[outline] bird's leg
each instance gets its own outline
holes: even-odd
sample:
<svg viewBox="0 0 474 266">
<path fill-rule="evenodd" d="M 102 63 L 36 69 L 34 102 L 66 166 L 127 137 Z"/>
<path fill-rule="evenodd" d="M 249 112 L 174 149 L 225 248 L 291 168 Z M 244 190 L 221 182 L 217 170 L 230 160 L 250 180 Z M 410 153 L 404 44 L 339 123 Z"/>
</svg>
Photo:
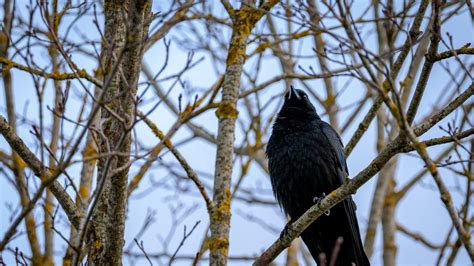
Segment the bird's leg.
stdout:
<svg viewBox="0 0 474 266">
<path fill-rule="evenodd" d="M 314 197 L 313 199 L 313 203 L 318 204 L 319 204 L 322 199 L 327 195 L 323 192 L 321 197 Z M 324 214 L 327 216 L 331 215 L 330 214 L 330 210 L 327 210 Z"/>
<path fill-rule="evenodd" d="M 287 235 L 292 228 L 291 227 L 291 226 L 293 222 L 293 221 L 291 218 L 287 223 L 284 228 L 280 234 L 280 239 L 281 239 L 286 235 Z"/>
</svg>

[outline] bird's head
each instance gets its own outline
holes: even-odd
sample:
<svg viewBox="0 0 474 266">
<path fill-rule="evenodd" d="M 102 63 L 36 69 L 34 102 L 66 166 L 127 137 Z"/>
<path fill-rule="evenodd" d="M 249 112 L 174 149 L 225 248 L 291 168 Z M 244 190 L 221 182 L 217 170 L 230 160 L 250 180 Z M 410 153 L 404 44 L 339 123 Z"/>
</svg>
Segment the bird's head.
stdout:
<svg viewBox="0 0 474 266">
<path fill-rule="evenodd" d="M 309 99 L 308 95 L 302 90 L 296 89 L 291 85 L 289 91 L 285 94 L 285 98 L 283 106 L 278 116 L 279 119 L 285 119 L 289 118 L 294 119 L 319 119 L 315 108 Z"/>
</svg>

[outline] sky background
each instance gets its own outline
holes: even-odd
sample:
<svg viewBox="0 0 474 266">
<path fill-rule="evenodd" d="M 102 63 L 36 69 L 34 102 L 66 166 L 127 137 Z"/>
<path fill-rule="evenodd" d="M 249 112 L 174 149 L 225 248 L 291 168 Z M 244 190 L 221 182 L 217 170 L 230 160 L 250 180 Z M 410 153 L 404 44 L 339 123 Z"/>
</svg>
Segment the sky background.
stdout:
<svg viewBox="0 0 474 266">
<path fill-rule="evenodd" d="M 184 225 L 190 229 L 197 221 L 201 221 L 194 232 L 186 241 L 179 254 L 193 256 L 198 249 L 208 225 L 208 216 L 202 200 L 191 183 L 176 180 L 166 169 L 154 167 L 129 201 L 126 228 L 126 250 L 131 244 L 133 252 L 139 252 L 133 242 L 148 212 L 156 212 L 154 223 L 140 239 L 149 253 L 156 253 L 165 250 L 172 253 L 180 243 Z M 258 255 L 275 240 L 286 223 L 278 206 L 249 205 L 240 201 L 233 201 L 232 208 L 230 255 Z M 403 200 L 398 206 L 396 216 L 398 222 L 413 231 L 422 233 L 429 240 L 435 243 L 442 243 L 451 224 L 447 213 L 442 204 L 430 176 L 426 176 Z M 20 126 L 19 135 L 32 147 L 39 147 L 30 133 L 31 123 L 38 123 L 38 104 L 31 77 L 26 73 L 12 69 L 16 111 L 26 119 Z M 176 103 L 180 93 L 185 94 L 184 101 L 192 101 L 195 93 L 214 84 L 218 76 L 208 54 L 198 50 L 194 54 L 194 62 L 203 57 L 202 62 L 182 76 L 185 84 L 172 90 L 169 97 Z M 203 182 L 211 186 L 215 160 L 215 147 L 197 138 L 178 148 L 183 155 L 199 174 Z M 397 260 L 398 264 L 431 265 L 436 261 L 438 252 L 434 252 L 397 232 L 398 255 Z M 373 123 L 348 160 L 349 173 L 353 176 L 366 167 L 376 154 L 374 140 L 376 127 Z M 183 39 L 180 31 L 171 30 L 166 38 L 171 41 L 169 63 L 162 77 L 179 72 L 184 66 L 189 52 L 188 45 Z M 474 40 L 474 30 L 468 13 L 462 13 L 443 26 L 444 33 L 449 32 L 453 37 L 454 48 Z M 442 68 L 437 66 L 433 70 L 417 119 L 428 113 L 437 102 L 448 77 Z M 3 235 L 10 222 L 11 213 L 8 206 L 17 206 L 19 199 L 12 185 L 0 175 L 0 235 Z M 243 188 L 258 190 L 259 197 L 273 200 L 268 176 L 253 163 L 243 184 Z M 354 198 L 358 207 L 357 213 L 364 239 L 369 210 L 376 178 L 375 177 L 358 191 Z M 421 160 L 409 155 L 401 155 L 396 174 L 399 188 L 423 167 Z M 162 67 L 165 56 L 162 40 L 146 53 L 144 61 L 155 73 Z M 81 18 L 80 27 L 71 32 L 71 39 L 79 41 L 84 38 L 79 32 L 95 40 L 100 36 L 92 23 L 92 16 Z M 176 118 L 163 104 L 149 117 L 164 131 L 170 128 Z M 361 83 L 353 82 L 337 100 L 343 106 L 347 106 L 361 98 L 365 90 Z M 258 80 L 259 84 L 281 73 L 280 65 L 271 55 L 264 62 Z M 73 81 L 66 113 L 73 117 L 77 114 L 83 89 Z M 144 124 L 138 124 L 135 137 L 145 146 L 150 147 L 158 142 Z M 213 110 L 199 117 L 196 122 L 212 132 L 217 132 L 217 121 Z M 280 82 L 268 87 L 262 94 L 264 100 L 285 91 L 284 82 Z M 75 62 L 90 73 L 96 66 L 92 60 L 78 54 L 72 56 Z M 52 105 L 52 83 L 48 82 L 43 109 L 46 114 L 46 125 L 51 123 L 50 114 L 46 107 Z M 302 54 L 311 55 L 312 40 L 302 40 L 295 43 L 295 50 L 300 49 Z M 382 244 L 379 232 L 372 261 L 373 265 L 381 265 Z M 19 237 L 10 243 L 10 247 L 18 247 L 28 253 L 28 247 L 25 237 Z M 60 263 L 66 243 L 56 236 L 57 263 Z M 143 110 L 150 108 L 158 99 L 150 89 L 147 93 Z M 183 128 L 173 138 L 174 144 L 190 137 L 190 130 Z M 37 62 L 46 62 L 47 50 L 38 48 L 33 50 Z M 456 184 L 452 173 L 441 169 L 441 176 L 450 187 Z M 463 249 L 456 260 L 456 265 L 469 265 L 469 258 Z M 362 12 L 370 1 L 357 1 L 353 10 L 354 14 Z M 346 144 L 359 123 L 354 123 L 341 137 Z M 317 66 L 314 59 L 299 59 L 296 64 L 304 67 Z M 163 247 L 159 239 L 166 239 L 176 223 L 176 231 L 167 247 Z M 367 47 L 376 51 L 374 38 L 367 27 Z M 0 114 L 6 116 L 3 86 L 0 95 Z M 165 10 L 169 3 L 155 1 L 153 11 Z M 321 81 L 310 81 L 312 88 L 323 95 Z M 7 264 L 14 264 L 14 258 L 11 253 L 4 251 L 3 258 Z M 437 128 L 428 132 L 422 139 L 443 135 Z M 64 218 L 56 221 L 66 236 L 68 226 Z M 347 79 L 342 77 L 335 79 L 336 88 L 340 91 Z M 26 15 L 25 3 L 17 1 L 17 12 Z M 223 7 L 216 3 L 214 9 L 222 18 L 225 14 Z M 238 125 L 236 143 L 242 143 L 242 128 Z M 0 137 L 0 150 L 10 151 L 4 139 Z M 177 186 L 191 189 L 192 193 L 183 193 L 173 188 Z M 460 207 L 461 199 L 458 193 L 453 193 L 455 205 Z M 251 70 L 256 61 L 252 59 L 245 63 L 246 70 Z M 461 114 L 455 114 L 439 123 L 445 126 L 451 120 Z M 339 121 L 346 121 L 349 111 L 340 113 Z M 238 159 L 234 174 L 234 182 L 240 174 Z M 76 165 L 68 172 L 78 174 L 81 165 Z M 433 155 L 441 151 L 444 147 L 429 148 Z M 165 153 L 162 160 L 174 161 L 172 155 Z M 230 31 L 223 28 L 222 36 L 230 38 Z M 264 221 L 267 227 L 254 222 L 254 217 Z M 189 265 L 189 261 L 176 261 L 175 265 Z M 231 265 L 248 265 L 250 262 L 232 262 Z M 271 110 L 279 109 L 279 102 L 273 102 Z M 167 81 L 159 84 L 165 88 L 170 86 L 171 82 Z M 217 72 L 222 74 L 224 66 L 218 65 Z M 41 221 L 40 211 L 36 210 L 37 221 Z M 132 176 L 137 170 L 136 164 L 130 171 Z M 248 83 L 243 81 L 242 88 L 248 89 Z M 125 259 L 124 263 L 129 266 L 133 262 Z M 362 114 L 366 113 L 370 106 L 366 105 Z M 440 45 L 440 51 L 446 50 L 445 45 Z M 256 30 L 261 30 L 263 26 L 260 22 Z M 146 263 L 142 260 L 136 261 L 137 265 Z M 41 25 L 41 21 L 37 18 L 34 23 Z M 284 256 L 280 256 L 277 261 L 281 263 Z M 255 46 L 251 45 L 247 51 L 252 51 Z M 65 133 L 70 134 L 70 124 Z M 186 219 L 179 219 L 186 212 Z M 37 188 L 37 182 L 30 187 Z M 269 111 L 266 116 L 274 115 Z M 187 30 L 184 25 L 180 30 Z M 19 229 L 24 230 L 24 224 Z"/>
</svg>

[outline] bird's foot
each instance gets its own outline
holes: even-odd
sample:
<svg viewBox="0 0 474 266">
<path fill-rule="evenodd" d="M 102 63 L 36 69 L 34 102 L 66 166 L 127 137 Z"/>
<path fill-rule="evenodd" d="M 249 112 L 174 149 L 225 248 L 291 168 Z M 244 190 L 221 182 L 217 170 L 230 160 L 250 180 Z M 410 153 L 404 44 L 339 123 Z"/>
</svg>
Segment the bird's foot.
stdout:
<svg viewBox="0 0 474 266">
<path fill-rule="evenodd" d="M 292 231 L 291 225 L 292 227 L 292 222 L 294 221 L 290 220 L 285 226 L 281 233 L 280 234 L 280 239 L 281 239 L 286 235 L 288 234 L 291 229 Z"/>
<path fill-rule="evenodd" d="M 315 204 L 319 204 L 322 199 L 327 195 L 323 192 L 321 197 L 314 197 L 313 199 L 313 203 Z M 330 210 L 327 210 L 324 214 L 327 216 L 331 215 L 330 214 Z"/>
</svg>

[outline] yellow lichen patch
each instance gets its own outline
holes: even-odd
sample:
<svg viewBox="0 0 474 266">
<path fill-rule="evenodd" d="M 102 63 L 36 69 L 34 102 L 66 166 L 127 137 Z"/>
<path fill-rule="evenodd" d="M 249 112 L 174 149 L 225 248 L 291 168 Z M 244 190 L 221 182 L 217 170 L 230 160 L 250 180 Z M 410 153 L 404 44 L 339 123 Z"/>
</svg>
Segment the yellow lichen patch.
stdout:
<svg viewBox="0 0 474 266">
<path fill-rule="evenodd" d="M 439 173 L 438 172 L 435 164 L 433 163 L 432 163 L 428 166 L 429 168 L 430 173 L 435 174 Z"/>
<path fill-rule="evenodd" d="M 227 60 L 226 62 L 227 66 L 236 64 L 237 63 L 240 56 L 246 57 L 245 50 L 243 49 L 241 49 L 232 44 L 229 50 Z"/>
<path fill-rule="evenodd" d="M 0 34 L 0 44 L 6 43 L 8 40 L 7 35 L 2 32 Z"/>
<path fill-rule="evenodd" d="M 384 206 L 395 206 L 397 201 L 396 195 L 392 193 L 392 194 L 386 196 L 384 203 Z"/>
<path fill-rule="evenodd" d="M 194 108 L 195 107 L 188 104 L 185 108 L 184 111 L 181 112 L 181 117 L 185 117 L 191 113 L 193 110 Z"/>
<path fill-rule="evenodd" d="M 62 172 L 62 170 L 57 168 L 50 168 L 49 171 L 50 169 L 51 176 L 55 177 L 59 176 Z M 67 165 L 66 166 L 67 168 Z"/>
<path fill-rule="evenodd" d="M 204 251 L 209 249 L 209 245 L 210 239 L 208 238 L 206 238 L 202 246 L 201 251 Z"/>
<path fill-rule="evenodd" d="M 243 23 L 243 24 L 247 24 L 249 27 L 253 27 L 258 20 L 262 17 L 264 13 L 263 11 L 259 9 L 255 9 L 247 6 L 243 6 L 242 8 L 238 10 L 236 14 Z"/>
<path fill-rule="evenodd" d="M 262 138 L 263 136 L 262 132 L 258 126 L 257 127 L 255 131 L 255 145 L 254 145 L 256 149 L 256 150 L 261 148 L 263 146 L 262 142 Z M 257 119 L 259 119 L 258 117 Z"/>
<path fill-rule="evenodd" d="M 466 240 L 470 241 L 471 239 L 471 234 L 467 232 L 466 233 L 465 235 L 464 235 L 466 239 Z"/>
<path fill-rule="evenodd" d="M 52 74 L 51 72 L 50 78 L 58 80 L 62 80 L 71 79 L 76 77 L 76 75 L 83 78 L 87 76 L 87 73 L 83 68 L 74 74 L 72 73 L 59 73 L 56 69 Z M 45 77 L 48 77 L 48 75 L 45 75 Z"/>
<path fill-rule="evenodd" d="M 93 72 L 95 77 L 99 78 L 103 76 L 103 72 L 101 67 L 98 67 L 98 68 L 93 71 L 95 72 Z"/>
<path fill-rule="evenodd" d="M 57 49 L 55 45 L 49 45 L 48 47 L 48 51 L 49 55 L 55 55 L 57 51 L 56 49 Z"/>
<path fill-rule="evenodd" d="M 93 245 L 95 249 L 99 250 L 102 246 L 102 245 L 99 240 L 97 240 L 93 242 Z"/>
<path fill-rule="evenodd" d="M 236 119 L 238 115 L 238 112 L 235 107 L 235 104 L 234 104 L 227 102 L 221 102 L 216 112 L 217 117 L 220 118 L 225 118 Z"/>
<path fill-rule="evenodd" d="M 165 146 L 169 147 L 172 146 L 171 140 L 167 137 L 166 136 L 163 131 L 162 131 L 152 122 L 149 119 L 145 118 L 144 119 L 145 123 L 147 123 L 147 124 L 155 135 L 156 136 L 161 140 L 165 139 L 164 142 Z M 157 152 L 162 149 L 160 147 L 158 150 L 157 150 L 153 152 Z"/>
<path fill-rule="evenodd" d="M 27 230 L 33 229 L 34 231 L 35 225 L 36 227 L 35 220 L 33 218 L 29 217 L 27 217 L 26 220 L 26 227 L 29 229 Z"/>
<path fill-rule="evenodd" d="M 400 87 L 404 88 L 408 86 L 406 85 L 409 84 L 412 80 L 413 79 L 409 76 L 407 76 L 404 80 L 400 82 Z"/>
<path fill-rule="evenodd" d="M 227 220 L 230 216 L 230 196 L 231 198 L 230 188 L 226 188 L 225 191 L 225 196 L 223 201 L 214 208 L 213 213 L 213 217 L 212 217 L 214 221 L 223 221 Z"/>
<path fill-rule="evenodd" d="M 86 73 L 85 69 L 82 69 L 78 71 L 77 74 L 81 77 L 86 77 L 87 75 L 87 71 Z"/>
<path fill-rule="evenodd" d="M 213 238 L 208 241 L 209 249 L 212 252 L 210 253 L 214 253 L 218 251 L 222 252 L 222 253 L 227 255 L 228 253 L 228 247 L 229 243 L 227 239 L 223 238 Z"/>
<path fill-rule="evenodd" d="M 163 140 L 164 138 L 164 142 L 165 146 L 170 147 L 172 146 L 172 143 L 170 139 L 163 135 L 162 135 L 163 137 L 159 139 Z M 158 151 L 162 149 L 161 148 L 159 149 L 158 150 Z"/>
<path fill-rule="evenodd" d="M 79 189 L 79 193 L 82 199 L 88 198 L 89 194 L 89 190 L 90 191 L 86 186 L 82 185 L 81 185 Z"/>
<path fill-rule="evenodd" d="M 366 233 L 366 238 L 369 237 L 375 237 L 376 231 L 372 230 L 368 230 Z"/>
<path fill-rule="evenodd" d="M 396 245 L 392 242 L 387 242 L 385 243 L 384 244 L 384 248 L 389 250 L 393 250 L 396 251 L 398 249 Z"/>
<path fill-rule="evenodd" d="M 247 149 L 249 153 L 249 154 L 253 154 L 254 153 L 261 148 L 260 147 L 260 146 L 256 144 L 255 145 L 251 145 L 247 147 Z"/>
<path fill-rule="evenodd" d="M 426 150 L 426 146 L 425 143 L 421 142 L 418 142 L 418 147 L 422 150 Z"/>
<path fill-rule="evenodd" d="M 246 57 L 245 48 L 247 39 L 255 25 L 255 24 L 262 16 L 262 11 L 246 7 L 244 7 L 237 11 L 235 15 L 239 18 L 233 25 L 233 35 L 230 46 L 226 62 L 228 67 L 230 65 L 236 64 L 241 57 L 244 61 Z M 262 51 L 267 47 L 261 47 Z"/>
<path fill-rule="evenodd" d="M 39 253 L 37 256 L 33 255 L 31 259 L 32 265 L 43 265 L 42 263 L 42 259 Z"/>
<path fill-rule="evenodd" d="M 300 32 L 293 35 L 293 39 L 298 39 L 308 36 L 310 33 L 310 31 L 303 31 L 305 32 Z"/>
<path fill-rule="evenodd" d="M 254 53 L 260 53 L 262 52 L 269 47 L 270 47 L 271 43 L 272 42 L 266 41 L 261 43 L 260 43 L 256 49 L 255 49 Z"/>
<path fill-rule="evenodd" d="M 93 143 L 89 143 L 85 148 L 83 152 L 83 158 L 91 161 L 92 164 L 95 164 L 97 160 L 97 158 L 96 158 L 98 154 L 97 150 L 94 145 Z"/>
<path fill-rule="evenodd" d="M 250 34 L 253 27 L 253 25 L 252 24 L 248 22 L 244 22 L 240 27 L 240 32 L 242 37 L 247 38 Z"/>
<path fill-rule="evenodd" d="M 388 92 L 390 89 L 390 85 L 388 81 L 386 79 L 383 83 L 381 88 L 383 92 Z"/>
<path fill-rule="evenodd" d="M 72 263 L 70 259 L 68 258 L 64 259 L 63 260 L 63 264 L 61 265 L 66 266 L 70 266 Z"/>
<path fill-rule="evenodd" d="M 46 202 L 47 203 L 43 206 L 45 206 L 45 210 L 49 213 L 53 213 L 54 211 L 54 206 L 53 202 L 52 202 L 48 200 L 44 202 Z"/>
<path fill-rule="evenodd" d="M 242 167 L 242 175 L 245 175 L 248 171 L 249 168 L 251 164 L 251 160 L 248 160 Z"/>
<path fill-rule="evenodd" d="M 17 155 L 15 155 L 15 162 L 17 166 L 19 171 L 23 171 L 27 166 L 27 165 L 22 158 Z"/>
<path fill-rule="evenodd" d="M 92 248 L 91 255 L 94 256 L 101 252 L 101 251 L 103 247 L 102 243 L 98 240 L 95 240 L 92 244 Z"/>
<path fill-rule="evenodd" d="M 2 70 L 3 73 L 7 73 L 13 66 L 13 62 L 12 61 L 7 59 L 7 58 L 0 57 L 0 62 Z"/>
<path fill-rule="evenodd" d="M 139 174 L 135 176 L 130 182 L 129 186 L 130 190 L 129 188 L 129 192 L 130 194 L 131 190 L 135 189 L 143 176 L 144 175 Z"/>
<path fill-rule="evenodd" d="M 329 106 L 333 104 L 334 104 L 335 100 L 335 95 L 328 95 L 328 96 L 323 102 L 323 103 L 325 106 Z"/>
<path fill-rule="evenodd" d="M 84 152 L 84 157 L 90 157 L 97 156 L 98 153 L 96 149 L 94 144 L 91 142 L 85 147 Z"/>
<path fill-rule="evenodd" d="M 53 266 L 54 264 L 51 257 L 44 257 L 42 260 L 42 261 L 41 265 L 46 266 Z"/>
</svg>

